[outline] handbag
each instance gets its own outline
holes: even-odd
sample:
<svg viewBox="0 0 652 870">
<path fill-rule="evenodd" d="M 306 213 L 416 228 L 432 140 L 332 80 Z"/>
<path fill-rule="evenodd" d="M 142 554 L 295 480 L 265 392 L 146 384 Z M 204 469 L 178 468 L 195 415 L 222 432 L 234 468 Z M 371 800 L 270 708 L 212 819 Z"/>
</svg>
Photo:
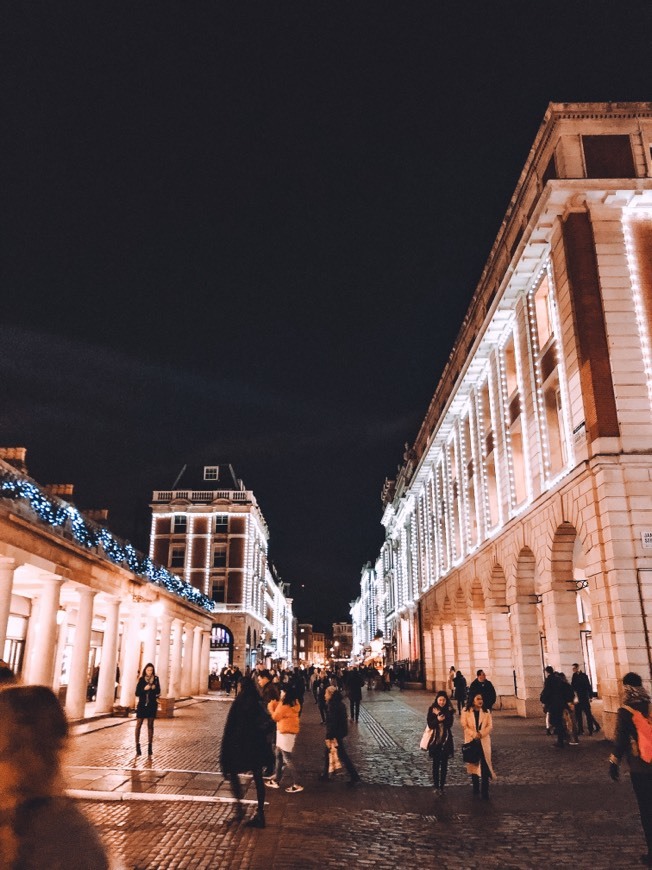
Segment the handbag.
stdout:
<svg viewBox="0 0 652 870">
<path fill-rule="evenodd" d="M 478 740 L 474 740 L 462 745 L 462 758 L 465 763 L 470 764 L 479 764 L 481 757 L 481 747 Z"/>
<path fill-rule="evenodd" d="M 433 729 L 428 726 L 426 726 L 421 739 L 419 746 L 421 750 L 427 751 L 433 736 Z"/>
<path fill-rule="evenodd" d="M 337 739 L 333 738 L 325 741 L 326 745 L 328 748 L 328 769 L 329 775 L 343 768 L 339 756 Z"/>
</svg>

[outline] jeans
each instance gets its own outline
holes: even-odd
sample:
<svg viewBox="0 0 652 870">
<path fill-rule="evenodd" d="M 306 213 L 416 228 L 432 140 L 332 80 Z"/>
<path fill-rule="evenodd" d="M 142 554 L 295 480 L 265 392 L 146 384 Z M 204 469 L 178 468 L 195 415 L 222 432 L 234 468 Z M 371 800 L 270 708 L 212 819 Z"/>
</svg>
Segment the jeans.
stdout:
<svg viewBox="0 0 652 870">
<path fill-rule="evenodd" d="M 276 763 L 274 775 L 274 778 L 277 783 L 280 783 L 286 768 L 290 776 L 292 786 L 296 784 L 296 772 L 292 758 L 292 753 L 278 748 L 278 745 L 276 748 Z"/>
<path fill-rule="evenodd" d="M 252 771 L 256 788 L 257 800 L 257 808 L 258 814 L 262 816 L 264 814 L 265 788 L 263 777 L 262 768 L 257 768 Z M 239 805 L 243 796 L 243 790 L 238 773 L 229 773 L 229 779 L 232 792 Z"/>
<path fill-rule="evenodd" d="M 350 709 L 350 716 L 352 721 L 354 720 L 357 722 L 359 718 L 360 704 L 360 699 L 349 699 Z"/>
<path fill-rule="evenodd" d="M 439 789 L 443 789 L 447 778 L 448 755 L 443 753 L 442 747 L 436 747 L 431 750 L 432 756 L 432 763 L 433 783 L 435 788 Z"/>
<path fill-rule="evenodd" d="M 587 698 L 586 700 L 578 701 L 575 705 L 575 716 L 577 724 L 578 733 L 582 734 L 584 730 L 583 725 L 583 713 L 586 717 L 587 729 L 589 734 L 592 734 L 594 730 L 598 730 L 599 726 L 592 714 L 590 702 Z"/>
</svg>

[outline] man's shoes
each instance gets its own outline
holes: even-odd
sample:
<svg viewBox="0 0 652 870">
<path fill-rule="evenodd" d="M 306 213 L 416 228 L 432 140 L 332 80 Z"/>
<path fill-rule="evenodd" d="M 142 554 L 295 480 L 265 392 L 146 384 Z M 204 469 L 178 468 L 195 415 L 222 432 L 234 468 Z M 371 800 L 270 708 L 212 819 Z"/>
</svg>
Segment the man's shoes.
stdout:
<svg viewBox="0 0 652 870">
<path fill-rule="evenodd" d="M 571 746 L 575 746 L 579 745 L 579 742 L 577 741 L 569 741 L 569 745 Z"/>
<path fill-rule="evenodd" d="M 246 827 L 259 828 L 266 828 L 264 816 L 257 813 L 253 818 L 246 822 Z"/>
<path fill-rule="evenodd" d="M 279 783 L 275 780 L 272 778 L 270 778 L 265 780 L 265 785 L 273 789 L 279 789 L 280 787 Z"/>
<path fill-rule="evenodd" d="M 297 784 L 295 784 L 285 789 L 286 793 L 296 793 L 300 792 L 304 790 L 302 785 Z"/>
</svg>

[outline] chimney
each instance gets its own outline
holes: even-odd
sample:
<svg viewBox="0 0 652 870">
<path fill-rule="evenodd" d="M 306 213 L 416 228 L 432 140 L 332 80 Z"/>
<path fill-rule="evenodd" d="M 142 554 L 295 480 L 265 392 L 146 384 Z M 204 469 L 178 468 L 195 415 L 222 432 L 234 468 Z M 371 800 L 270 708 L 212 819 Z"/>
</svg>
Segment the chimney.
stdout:
<svg viewBox="0 0 652 870">
<path fill-rule="evenodd" d="M 27 449 L 24 447 L 0 447 L 0 459 L 10 465 L 23 474 L 27 474 L 27 467 L 25 463 Z"/>
</svg>

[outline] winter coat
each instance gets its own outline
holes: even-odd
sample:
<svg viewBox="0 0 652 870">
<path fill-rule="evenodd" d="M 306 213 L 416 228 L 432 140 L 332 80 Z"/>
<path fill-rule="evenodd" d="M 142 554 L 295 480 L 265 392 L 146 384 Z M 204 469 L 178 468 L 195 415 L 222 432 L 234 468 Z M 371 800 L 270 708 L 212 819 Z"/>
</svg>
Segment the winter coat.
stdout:
<svg viewBox="0 0 652 870">
<path fill-rule="evenodd" d="M 146 691 L 147 680 L 142 677 L 138 681 L 135 692 L 138 699 L 136 710 L 136 714 L 137 718 L 155 718 L 157 713 L 157 700 L 161 692 L 159 680 L 155 675 L 154 680 L 154 687 Z"/>
<path fill-rule="evenodd" d="M 221 767 L 225 775 L 250 771 L 260 768 L 271 768 L 275 761 L 270 736 L 274 731 L 274 724 L 264 707 L 256 689 L 252 686 L 238 695 L 232 705 L 226 720 L 221 747 Z"/>
<path fill-rule="evenodd" d="M 465 677 L 461 674 L 455 677 L 453 681 L 454 685 L 454 694 L 455 700 L 464 701 L 466 697 L 467 681 Z"/>
<path fill-rule="evenodd" d="M 461 713 L 460 722 L 463 729 L 463 738 L 464 744 L 476 739 L 478 729 L 481 733 L 481 746 L 485 760 L 490 771 L 492 778 L 496 776 L 492 766 L 491 755 L 491 739 L 490 735 L 493 728 L 492 717 L 491 713 L 485 710 L 481 710 L 479 716 L 479 729 L 476 728 L 475 715 L 473 709 L 466 709 Z M 467 763 L 467 772 L 472 775 L 481 775 L 481 761 L 477 764 L 471 764 Z"/>
<path fill-rule="evenodd" d="M 631 712 L 623 707 L 618 707 L 614 743 L 613 759 L 619 762 L 623 756 L 627 757 L 630 771 L 634 773 L 644 773 L 652 778 L 652 763 L 645 762 L 639 755 L 637 730 Z M 641 701 L 631 701 L 629 705 L 633 709 L 637 710 L 647 717 L 651 706 L 645 700 Z"/>
<path fill-rule="evenodd" d="M 555 716 L 560 716 L 563 709 L 567 702 L 566 697 L 566 690 L 561 679 L 555 672 L 546 677 L 540 697 L 540 701 L 544 706 L 548 712 Z"/>
<path fill-rule="evenodd" d="M 470 684 L 468 697 L 470 701 L 478 694 L 482 694 L 484 710 L 490 711 L 496 703 L 497 697 L 495 689 L 492 683 L 487 678 L 483 681 L 476 679 Z"/>
<path fill-rule="evenodd" d="M 342 701 L 341 693 L 337 690 L 333 695 L 327 705 L 326 714 L 327 719 L 326 732 L 326 739 L 342 739 L 348 735 L 347 711 Z"/>
<path fill-rule="evenodd" d="M 350 700 L 357 701 L 361 701 L 362 697 L 362 687 L 364 684 L 364 680 L 359 671 L 350 671 L 347 677 L 346 684 L 347 695 Z"/>
<path fill-rule="evenodd" d="M 268 705 L 268 711 L 275 723 L 279 733 L 298 734 L 300 729 L 300 715 L 301 705 L 297 702 L 291 706 L 280 701 L 272 700 Z"/>
<path fill-rule="evenodd" d="M 454 720 L 454 710 L 448 705 L 442 709 L 435 704 L 432 704 L 427 711 L 427 724 L 434 732 L 428 747 L 429 754 L 432 756 L 437 749 L 441 748 L 444 756 L 449 757 L 453 755 L 454 749 L 454 745 L 452 733 L 452 728 Z M 438 718 L 438 714 L 443 714 L 444 718 L 442 722 Z"/>
</svg>

